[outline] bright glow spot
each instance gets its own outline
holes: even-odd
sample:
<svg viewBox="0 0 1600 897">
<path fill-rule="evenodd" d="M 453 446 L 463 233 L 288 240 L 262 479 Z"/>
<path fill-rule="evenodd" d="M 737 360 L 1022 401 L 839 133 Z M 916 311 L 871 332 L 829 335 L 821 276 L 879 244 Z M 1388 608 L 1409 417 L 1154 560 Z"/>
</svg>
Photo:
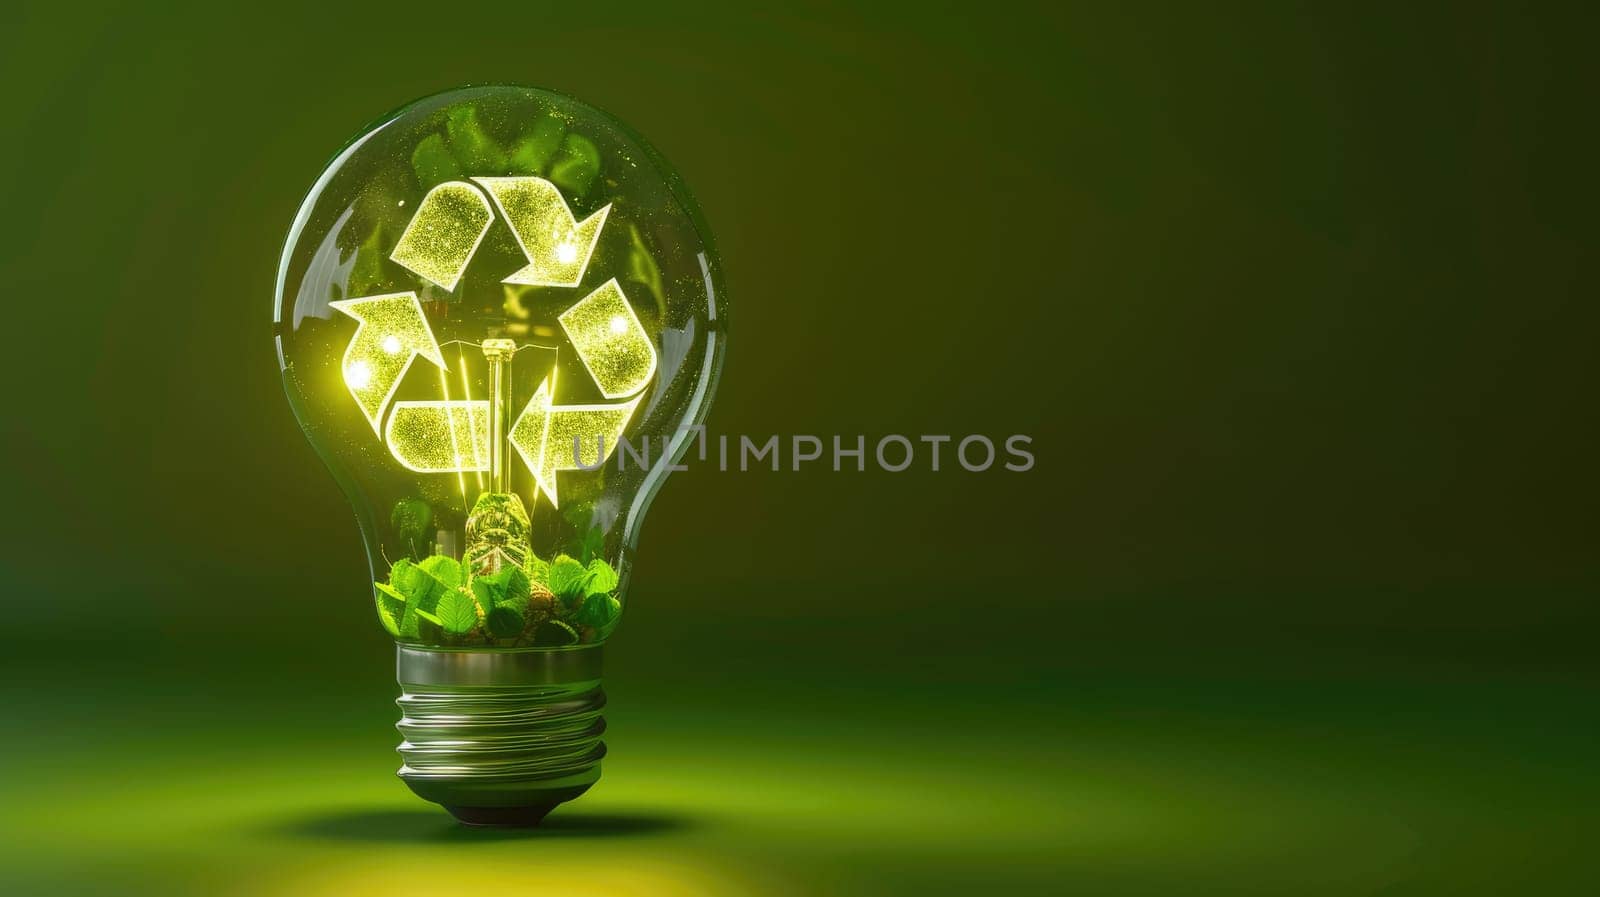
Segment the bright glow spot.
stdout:
<svg viewBox="0 0 1600 897">
<path fill-rule="evenodd" d="M 487 190 L 510 228 L 528 263 L 502 280 L 506 283 L 545 286 L 575 287 L 580 283 L 610 209 L 609 204 L 579 223 L 556 186 L 542 177 L 482 177 L 473 179 Z"/>
<path fill-rule="evenodd" d="M 558 320 L 580 358 L 605 398 L 615 399 L 633 395 L 643 389 L 656 371 L 657 357 L 653 346 L 617 281 L 613 278 L 558 316 Z"/>
<path fill-rule="evenodd" d="M 385 337 L 381 344 L 383 350 L 387 353 L 392 355 L 400 352 L 402 345 L 400 339 L 396 336 L 391 334 Z"/>
<path fill-rule="evenodd" d="M 331 307 L 357 320 L 359 324 L 341 360 L 344 379 L 357 403 L 377 432 L 384 411 L 413 360 L 419 355 L 444 370 L 444 361 L 415 293 L 406 292 L 342 300 L 329 303 Z M 398 343 L 398 351 L 390 349 L 388 343 L 392 339 Z"/>
</svg>

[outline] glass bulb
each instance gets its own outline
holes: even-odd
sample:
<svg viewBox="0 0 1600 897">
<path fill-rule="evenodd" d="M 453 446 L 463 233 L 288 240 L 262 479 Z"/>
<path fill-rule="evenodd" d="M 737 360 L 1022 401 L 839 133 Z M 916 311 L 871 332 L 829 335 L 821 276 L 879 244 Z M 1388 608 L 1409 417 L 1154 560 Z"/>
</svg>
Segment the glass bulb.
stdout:
<svg viewBox="0 0 1600 897">
<path fill-rule="evenodd" d="M 423 99 L 386 116 L 346 145 L 319 176 L 294 219 L 278 268 L 273 329 L 288 397 L 304 432 L 351 500 L 366 547 L 378 620 L 398 642 L 405 782 L 470 823 L 529 823 L 586 789 L 600 774 L 600 646 L 617 626 L 626 599 L 641 522 L 668 472 L 694 442 L 715 388 L 724 352 L 727 303 L 710 234 L 679 177 L 652 148 L 619 121 L 570 98 L 538 89 L 498 86 L 461 89 Z"/>
</svg>

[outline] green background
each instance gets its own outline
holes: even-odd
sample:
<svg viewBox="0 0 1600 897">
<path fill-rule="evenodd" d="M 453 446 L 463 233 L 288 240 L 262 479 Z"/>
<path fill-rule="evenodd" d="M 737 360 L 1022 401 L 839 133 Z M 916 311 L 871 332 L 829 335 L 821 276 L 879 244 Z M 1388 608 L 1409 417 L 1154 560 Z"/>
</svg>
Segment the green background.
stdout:
<svg viewBox="0 0 1600 897">
<path fill-rule="evenodd" d="M 26 4 L 0 9 L 0 68 L 7 90 L 0 154 L 0 254 L 6 291 L 4 589 L 0 890 L 21 894 L 1141 894 L 1594 893 L 1600 771 L 1595 662 L 1594 177 L 1592 23 L 1554 12 L 1469 5 L 935 6 L 417 3 L 200 6 Z M 392 649 L 373 618 L 354 520 L 290 417 L 271 352 L 268 308 L 277 254 L 295 208 L 331 152 L 385 109 L 463 82 L 543 85 L 575 94 L 631 123 L 681 169 L 717 235 L 735 308 L 729 358 L 710 424 L 716 434 L 1031 434 L 1038 465 L 1027 473 L 828 471 L 675 474 L 645 525 L 627 617 L 607 652 L 611 755 L 599 787 L 530 835 L 462 831 L 395 780 Z"/>
</svg>

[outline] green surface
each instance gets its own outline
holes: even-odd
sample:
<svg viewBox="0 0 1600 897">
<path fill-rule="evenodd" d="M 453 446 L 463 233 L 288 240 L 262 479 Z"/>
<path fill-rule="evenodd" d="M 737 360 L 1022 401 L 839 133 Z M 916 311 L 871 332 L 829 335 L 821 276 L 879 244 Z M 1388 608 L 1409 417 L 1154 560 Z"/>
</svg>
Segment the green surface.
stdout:
<svg viewBox="0 0 1600 897">
<path fill-rule="evenodd" d="M 88 660 L 46 688 L 16 688 L 5 693 L 11 753 L 0 799 L 0 888 L 12 893 L 465 894 L 490 890 L 551 895 L 1034 894 L 1584 894 L 1599 882 L 1588 848 L 1600 827 L 1600 727 L 1593 711 L 1596 676 L 1543 655 L 1473 650 L 1474 660 L 1416 651 L 1417 632 L 1348 631 L 1339 651 L 1290 631 L 1236 630 L 1237 642 L 1195 642 L 1181 625 L 1144 628 L 1140 646 L 1114 643 L 1129 620 L 1083 618 L 1077 636 L 1017 639 L 1011 652 L 975 652 L 917 632 L 925 647 L 879 652 L 843 637 L 832 656 L 877 663 L 850 671 L 756 618 L 740 621 L 758 636 L 712 663 L 697 663 L 625 631 L 610 647 L 610 753 L 600 785 L 529 833 L 462 829 L 395 779 L 393 684 L 385 680 L 388 649 L 376 639 L 361 654 L 310 665 L 288 654 L 138 651 L 142 675 L 119 675 Z M 691 633 L 646 610 L 653 641 L 689 646 Z"/>
</svg>

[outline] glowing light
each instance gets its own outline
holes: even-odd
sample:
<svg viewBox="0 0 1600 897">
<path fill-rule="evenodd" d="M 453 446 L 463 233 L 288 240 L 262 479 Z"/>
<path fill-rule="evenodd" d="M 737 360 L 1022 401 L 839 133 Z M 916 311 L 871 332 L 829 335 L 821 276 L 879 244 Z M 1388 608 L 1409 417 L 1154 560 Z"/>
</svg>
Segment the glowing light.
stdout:
<svg viewBox="0 0 1600 897">
<path fill-rule="evenodd" d="M 485 401 L 398 401 L 386 427 L 385 439 L 392 455 L 409 470 L 426 473 L 460 473 L 487 469 L 487 461 L 478 461 L 488 457 L 490 442 L 489 402 Z M 470 455 L 462 447 L 470 447 Z"/>
<path fill-rule="evenodd" d="M 579 285 L 610 209 L 609 204 L 579 223 L 556 186 L 541 177 L 481 177 L 472 179 L 487 190 L 513 233 L 529 264 L 503 279 L 505 283 L 571 287 Z"/>
<path fill-rule="evenodd" d="M 494 218 L 488 201 L 478 189 L 466 182 L 452 181 L 437 185 L 425 196 L 390 256 L 393 261 L 448 291 L 453 291 Z"/>
<path fill-rule="evenodd" d="M 365 361 L 355 361 L 344 371 L 346 383 L 351 387 L 358 390 L 364 390 L 370 385 L 372 374 L 370 366 Z"/>
<path fill-rule="evenodd" d="M 392 334 L 385 337 L 382 342 L 381 346 L 385 352 L 392 355 L 397 353 L 401 350 L 402 345 L 398 337 Z"/>
<path fill-rule="evenodd" d="M 444 360 L 415 293 L 405 292 L 329 302 L 331 307 L 357 320 L 359 324 L 344 353 L 341 368 L 348 388 L 376 432 L 383 413 L 415 357 L 420 355 L 444 370 Z M 391 339 L 398 341 L 400 351 L 389 351 L 386 344 Z"/>
<path fill-rule="evenodd" d="M 653 345 L 614 277 L 561 314 L 558 319 L 583 363 L 606 398 L 620 398 L 639 392 L 649 381 L 657 368 L 657 357 Z"/>
<path fill-rule="evenodd" d="M 552 401 L 555 379 L 553 374 L 542 383 L 511 429 L 510 440 L 534 477 L 537 487 L 558 507 L 557 471 L 592 468 L 604 463 L 614 452 L 619 439 L 640 400 L 638 396 L 629 401 L 613 405 L 553 406 Z M 603 441 L 604 453 L 599 452 Z"/>
</svg>

